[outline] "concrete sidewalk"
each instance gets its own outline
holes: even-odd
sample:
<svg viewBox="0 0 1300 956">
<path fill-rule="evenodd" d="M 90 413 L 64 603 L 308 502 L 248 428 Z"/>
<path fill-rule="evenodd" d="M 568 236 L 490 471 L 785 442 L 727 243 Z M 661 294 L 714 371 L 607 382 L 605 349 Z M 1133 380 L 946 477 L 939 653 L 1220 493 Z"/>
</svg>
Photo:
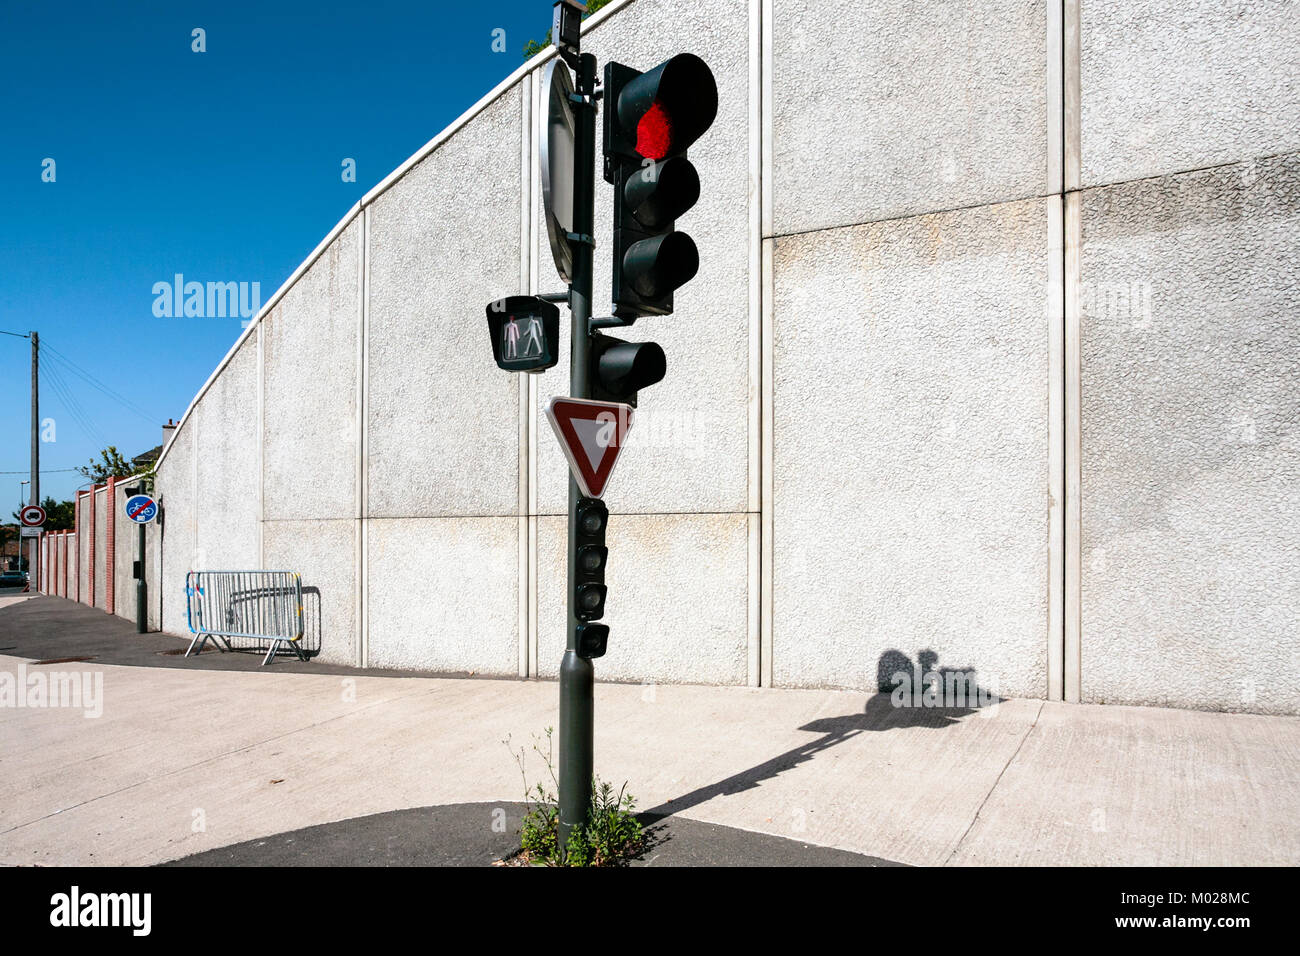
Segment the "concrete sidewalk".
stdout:
<svg viewBox="0 0 1300 956">
<path fill-rule="evenodd" d="M 596 689 L 598 774 L 617 784 L 627 780 L 642 809 L 910 864 L 1294 865 L 1300 861 L 1300 719 L 1010 700 L 984 711 L 893 708 L 887 696 L 833 691 L 599 684 Z M 154 658 L 172 637 L 134 634 L 126 623 L 43 596 L 0 610 L 1 672 L 84 671 L 103 675 L 103 716 L 89 718 L 76 708 L 0 707 L 0 864 L 151 864 L 284 832 L 371 814 L 448 804 L 515 803 L 522 797 L 521 774 L 503 741 L 524 746 L 556 721 L 557 690 L 554 682 L 382 676 L 269 668 L 215 671 L 191 659 L 186 666 L 144 667 L 100 661 L 33 666 L 30 645 L 37 620 L 74 617 L 129 648 L 146 641 Z M 50 636 L 41 657 L 71 657 L 74 646 Z M 529 761 L 529 782 L 540 780 L 545 769 L 536 757 Z"/>
</svg>

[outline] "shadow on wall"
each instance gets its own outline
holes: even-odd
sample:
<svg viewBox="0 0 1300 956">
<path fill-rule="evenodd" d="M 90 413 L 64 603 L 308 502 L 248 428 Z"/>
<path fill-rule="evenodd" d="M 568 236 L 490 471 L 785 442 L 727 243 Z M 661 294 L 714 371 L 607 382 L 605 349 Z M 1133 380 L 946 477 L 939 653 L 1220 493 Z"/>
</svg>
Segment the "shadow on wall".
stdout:
<svg viewBox="0 0 1300 956">
<path fill-rule="evenodd" d="M 939 656 L 931 650 L 921 650 L 915 663 L 899 650 L 887 650 L 878 660 L 878 693 L 866 699 L 862 712 L 814 720 L 797 728 L 821 736 L 748 769 L 647 810 L 639 816 L 649 824 L 717 797 L 744 792 L 862 733 L 910 728 L 940 729 L 954 725 L 977 710 L 998 703 L 1002 699 L 989 690 L 977 686 L 974 668 L 934 668 Z"/>
</svg>

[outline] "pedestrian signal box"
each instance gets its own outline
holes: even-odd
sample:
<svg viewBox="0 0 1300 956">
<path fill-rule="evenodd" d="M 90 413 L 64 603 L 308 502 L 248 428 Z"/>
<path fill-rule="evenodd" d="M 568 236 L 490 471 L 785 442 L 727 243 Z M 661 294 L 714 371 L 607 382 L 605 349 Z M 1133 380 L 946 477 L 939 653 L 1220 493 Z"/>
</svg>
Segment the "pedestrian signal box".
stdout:
<svg viewBox="0 0 1300 956">
<path fill-rule="evenodd" d="M 501 369 L 508 371 L 538 373 L 557 365 L 559 352 L 559 311 L 556 306 L 535 296 L 509 296 L 490 303 L 486 309 L 487 318 L 495 361 Z"/>
</svg>

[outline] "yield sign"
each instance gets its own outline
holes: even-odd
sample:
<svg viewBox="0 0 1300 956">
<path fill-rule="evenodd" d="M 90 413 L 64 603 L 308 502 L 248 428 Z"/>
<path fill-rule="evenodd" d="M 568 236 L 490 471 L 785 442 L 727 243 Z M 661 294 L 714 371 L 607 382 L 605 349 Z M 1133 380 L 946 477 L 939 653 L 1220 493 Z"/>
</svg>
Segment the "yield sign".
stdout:
<svg viewBox="0 0 1300 956">
<path fill-rule="evenodd" d="M 548 403 L 546 413 L 570 465 L 571 471 L 581 491 L 588 497 L 602 497 L 632 422 L 632 408 L 627 404 L 558 397 Z"/>
</svg>

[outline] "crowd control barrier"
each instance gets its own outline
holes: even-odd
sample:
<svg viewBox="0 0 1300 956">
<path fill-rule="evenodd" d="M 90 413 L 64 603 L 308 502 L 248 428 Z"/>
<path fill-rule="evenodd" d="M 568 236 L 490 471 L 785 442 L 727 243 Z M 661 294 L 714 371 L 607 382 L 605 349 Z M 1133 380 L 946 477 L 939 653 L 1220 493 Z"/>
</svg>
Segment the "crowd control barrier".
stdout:
<svg viewBox="0 0 1300 956">
<path fill-rule="evenodd" d="M 209 638 L 219 649 L 234 650 L 231 639 L 249 639 L 270 644 L 262 664 L 269 664 L 284 645 L 302 661 L 308 660 L 299 643 L 304 633 L 302 584 L 299 573 L 288 571 L 191 571 L 186 575 L 187 621 L 193 638 L 185 656 L 201 652 Z"/>
</svg>

